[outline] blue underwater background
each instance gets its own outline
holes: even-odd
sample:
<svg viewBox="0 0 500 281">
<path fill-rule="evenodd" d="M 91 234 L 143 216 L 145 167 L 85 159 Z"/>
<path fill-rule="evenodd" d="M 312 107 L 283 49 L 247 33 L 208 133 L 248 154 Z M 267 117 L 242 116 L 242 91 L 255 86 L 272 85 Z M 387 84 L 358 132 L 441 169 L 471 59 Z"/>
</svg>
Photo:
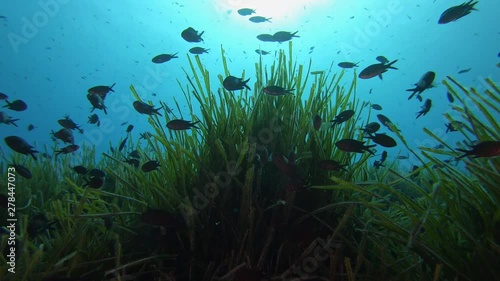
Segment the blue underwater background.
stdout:
<svg viewBox="0 0 500 281">
<path fill-rule="evenodd" d="M 176 99 L 182 111 L 187 107 L 179 85 L 188 85 L 183 69 L 188 67 L 186 55 L 191 47 L 198 46 L 210 49 L 210 53 L 201 55 L 201 61 L 214 74 L 223 73 L 220 46 L 225 49 L 231 73 L 239 77 L 244 70 L 250 85 L 253 89 L 255 64 L 260 56 L 254 51 L 259 48 L 272 53 L 262 57 L 265 64 L 270 65 L 279 49 L 288 49 L 288 43 L 262 42 L 255 37 L 259 34 L 283 30 L 297 33 L 298 37 L 292 39 L 294 54 L 299 63 L 306 64 L 312 59 L 313 71 L 322 70 L 342 71 L 336 64 L 343 61 L 359 62 L 358 71 L 376 62 L 375 57 L 383 55 L 391 61 L 397 59 L 396 70 L 389 70 L 381 79 L 357 80 L 357 98 L 382 105 L 382 112 L 396 124 L 412 147 L 424 146 L 431 147 L 436 144 L 421 131 L 425 126 L 451 144 L 462 140 L 446 133 L 444 113 L 452 113 L 442 81 L 449 74 L 464 84 L 482 91 L 484 78 L 499 79 L 498 57 L 500 32 L 498 21 L 499 1 L 480 1 L 475 11 L 455 22 L 443 25 L 437 23 L 440 14 L 452 5 L 459 5 L 462 1 L 339 1 L 245 1 L 235 0 L 213 1 L 132 1 L 128 0 L 92 1 L 23 1 L 3 1 L 0 5 L 0 35 L 2 42 L 0 46 L 0 92 L 7 94 L 10 100 L 21 99 L 29 105 L 25 112 L 6 111 L 13 118 L 18 118 L 17 127 L 0 123 L 0 138 L 15 135 L 22 137 L 40 151 L 51 153 L 54 145 L 49 132 L 61 128 L 56 121 L 68 115 L 85 130 L 84 134 L 75 133 L 75 143 L 95 145 L 98 154 L 108 151 L 110 145 L 116 148 L 125 136 L 125 121 L 136 126 L 132 132 L 136 139 L 149 128 L 146 117 L 136 112 L 132 106 L 134 99 L 128 87 L 133 84 L 143 100 L 159 105 L 159 101 L 164 101 L 178 118 L 189 111 L 181 112 L 173 105 Z M 114 91 L 106 100 L 108 115 L 97 109 L 101 122 L 100 128 L 87 123 L 90 105 L 85 94 L 91 86 L 115 84 Z M 427 71 L 436 71 L 435 87 L 424 92 L 422 97 L 432 99 L 433 105 L 428 115 L 414 119 L 422 104 L 417 99 L 407 100 L 408 90 Z M 203 43 L 188 43 L 179 35 L 187 26 L 203 32 Z M 256 15 L 272 18 L 270 22 L 254 23 L 236 12 L 243 7 L 256 9 Z M 171 54 L 178 53 L 178 58 L 159 65 L 151 63 L 151 58 L 161 53 Z M 389 158 L 409 153 L 401 146 L 389 149 Z M 11 151 L 2 140 L 0 146 L 8 159 Z M 351 68 L 344 77 L 346 86 L 352 80 Z M 212 85 L 223 87 L 213 74 Z M 28 124 L 34 124 L 35 130 L 27 131 Z M 460 70 L 471 68 L 470 72 L 458 74 Z M 407 162 L 411 166 L 412 157 Z"/>
</svg>

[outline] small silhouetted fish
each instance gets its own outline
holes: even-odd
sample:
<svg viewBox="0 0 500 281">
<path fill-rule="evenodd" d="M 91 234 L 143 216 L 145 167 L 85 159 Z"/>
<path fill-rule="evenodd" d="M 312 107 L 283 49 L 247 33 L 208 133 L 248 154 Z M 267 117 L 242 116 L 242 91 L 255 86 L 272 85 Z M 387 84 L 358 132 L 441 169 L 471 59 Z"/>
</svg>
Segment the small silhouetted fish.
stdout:
<svg viewBox="0 0 500 281">
<path fill-rule="evenodd" d="M 104 178 L 105 176 L 105 172 L 99 169 L 95 168 L 90 170 L 86 173 L 90 176 L 93 177 L 97 177 Z"/>
<path fill-rule="evenodd" d="M 150 172 L 157 169 L 157 167 L 161 166 L 159 162 L 155 160 L 151 160 L 145 163 L 141 166 L 141 170 L 144 172 Z"/>
<path fill-rule="evenodd" d="M 156 114 L 160 116 L 163 116 L 157 111 L 162 108 L 161 107 L 156 109 L 154 109 L 154 106 L 146 104 L 146 103 L 139 101 L 134 101 L 133 103 L 133 107 L 137 110 L 136 111 L 142 114 L 152 115 Z"/>
<path fill-rule="evenodd" d="M 135 158 L 136 159 L 140 159 L 140 155 L 139 151 L 135 150 L 133 150 L 133 151 L 129 153 L 129 157 Z"/>
<path fill-rule="evenodd" d="M 209 49 L 207 49 L 200 47 L 194 47 L 190 49 L 189 52 L 193 54 L 199 54 L 208 53 Z"/>
<path fill-rule="evenodd" d="M 27 106 L 25 102 L 21 100 L 16 100 L 12 102 L 12 103 L 6 100 L 7 105 L 3 106 L 4 108 L 6 107 L 11 110 L 18 111 L 23 111 L 27 109 Z"/>
<path fill-rule="evenodd" d="M 67 146 L 62 148 L 62 149 L 54 151 L 56 152 L 56 156 L 60 154 L 67 154 L 72 153 L 78 150 L 79 148 L 79 146 L 77 145 L 69 145 Z"/>
<path fill-rule="evenodd" d="M 267 18 L 260 16 L 254 16 L 249 18 L 249 21 L 256 23 L 268 22 L 272 22 L 269 20 L 273 18 Z"/>
<path fill-rule="evenodd" d="M 8 95 L 5 94 L 0 92 L 0 100 L 4 100 L 8 99 Z"/>
<path fill-rule="evenodd" d="M 246 85 L 246 84 L 250 79 L 250 78 L 246 80 L 242 80 L 242 78 L 238 78 L 233 76 L 229 76 L 224 79 L 222 85 L 223 83 L 224 88 L 229 91 L 242 90 L 245 88 L 249 90 L 251 90 L 249 86 Z"/>
<path fill-rule="evenodd" d="M 107 113 L 107 108 L 104 104 L 104 101 L 100 95 L 91 93 L 89 93 L 88 92 L 87 97 L 93 107 L 91 111 L 92 112 L 96 109 L 98 109 L 103 110 L 106 115 Z"/>
<path fill-rule="evenodd" d="M 204 31 L 199 34 L 198 35 L 198 31 L 197 31 L 191 27 L 188 28 L 182 31 L 181 36 L 182 38 L 188 42 L 194 43 L 203 41 L 204 40 L 200 37 L 203 35 Z"/>
<path fill-rule="evenodd" d="M 381 63 L 385 63 L 384 64 L 389 62 L 389 61 L 386 57 L 382 56 L 377 56 L 376 59 L 378 61 Z"/>
<path fill-rule="evenodd" d="M 444 11 L 440 16 L 439 21 L 438 19 L 438 24 L 445 24 L 450 22 L 455 21 L 469 14 L 474 10 L 477 10 L 473 7 L 478 3 L 478 1 L 474 2 L 471 0 L 469 2 L 463 3 L 459 5 L 451 7 Z"/>
<path fill-rule="evenodd" d="M 0 112 L 0 123 L 9 124 L 11 124 L 17 127 L 16 121 L 19 121 L 19 119 L 12 119 L 8 114 L 4 112 Z"/>
<path fill-rule="evenodd" d="M 63 128 L 56 132 L 52 131 L 51 133 L 53 136 L 53 137 L 62 141 L 65 143 L 68 143 L 73 144 L 74 142 L 74 137 L 72 131 L 66 128 Z"/>
<path fill-rule="evenodd" d="M 68 129 L 73 130 L 77 129 L 82 135 L 83 131 L 72 119 L 71 119 L 66 115 L 64 119 L 59 119 L 58 122 L 61 126 Z"/>
<path fill-rule="evenodd" d="M 337 115 L 334 119 L 335 120 L 331 120 L 332 124 L 332 128 L 334 126 L 342 123 L 349 120 L 355 113 L 353 110 L 345 110 Z"/>
<path fill-rule="evenodd" d="M 129 123 L 126 121 L 124 122 L 123 122 L 119 125 L 123 126 Z"/>
<path fill-rule="evenodd" d="M 263 55 L 267 55 L 271 53 L 266 51 L 257 49 L 254 51 L 258 54 Z"/>
<path fill-rule="evenodd" d="M 433 82 L 435 78 L 435 72 L 431 71 L 429 71 L 425 73 L 424 74 L 421 78 L 415 85 L 416 87 L 412 89 L 407 89 L 406 91 L 414 92 L 409 96 L 408 100 L 410 100 L 416 93 L 417 95 L 417 99 L 423 91 L 431 87 Z"/>
<path fill-rule="evenodd" d="M 395 140 L 385 134 L 377 134 L 377 132 L 373 137 L 372 135 L 364 137 L 372 140 L 376 143 L 384 147 L 395 147 L 397 144 Z"/>
<path fill-rule="evenodd" d="M 41 153 L 42 157 L 49 159 L 52 159 L 52 156 L 44 152 L 45 153 Z"/>
<path fill-rule="evenodd" d="M 133 125 L 129 125 L 126 130 L 126 133 L 129 133 L 133 130 L 134 126 Z"/>
<path fill-rule="evenodd" d="M 88 94 L 94 94 L 98 95 L 104 100 L 109 92 L 114 92 L 113 87 L 114 87 L 116 83 L 114 83 L 110 86 L 95 86 L 91 88 L 88 89 Z"/>
<path fill-rule="evenodd" d="M 88 117 L 88 123 L 92 124 L 96 124 L 99 128 L 100 124 L 100 122 L 99 118 L 97 114 L 92 114 L 92 115 Z"/>
<path fill-rule="evenodd" d="M 153 57 L 151 61 L 154 63 L 159 64 L 169 61 L 173 58 L 179 58 L 176 55 L 177 53 L 173 54 L 161 54 L 154 57 Z"/>
<path fill-rule="evenodd" d="M 381 163 L 385 163 L 384 162 L 386 159 L 388 154 L 387 151 L 384 150 L 382 153 L 380 161 Z"/>
<path fill-rule="evenodd" d="M 358 141 L 353 139 L 343 139 L 341 140 L 336 142 L 335 145 L 341 150 L 347 152 L 353 152 L 362 153 L 366 151 L 373 155 L 374 153 L 368 148 L 374 147 L 377 145 L 373 145 L 365 146 L 364 144 L 365 142 Z"/>
<path fill-rule="evenodd" d="M 30 170 L 27 168 L 21 165 L 15 164 L 10 165 L 15 168 L 15 173 L 16 173 L 27 179 L 31 179 L 32 178 L 32 174 Z"/>
<path fill-rule="evenodd" d="M 417 111 L 417 115 L 416 119 L 417 119 L 421 116 L 425 116 L 430 110 L 432 105 L 432 101 L 429 99 L 427 99 L 424 103 L 423 107 L 422 105 L 421 108 L 421 109 L 418 113 Z"/>
<path fill-rule="evenodd" d="M 173 130 L 186 130 L 191 128 L 200 129 L 194 125 L 200 122 L 200 121 L 193 122 L 179 119 L 175 119 L 168 122 L 166 126 L 170 129 Z"/>
<path fill-rule="evenodd" d="M 346 62 L 342 62 L 338 63 L 338 65 L 339 67 L 347 69 L 350 68 L 358 67 L 358 63 Z"/>
<path fill-rule="evenodd" d="M 140 139 L 144 139 L 145 140 L 152 136 L 152 134 L 148 132 L 143 132 L 145 133 L 140 133 Z"/>
<path fill-rule="evenodd" d="M 275 41 L 280 43 L 285 42 L 290 40 L 294 37 L 301 37 L 296 35 L 299 32 L 297 31 L 293 33 L 285 31 L 280 31 L 278 32 L 277 32 L 272 36 L 274 40 Z"/>
<path fill-rule="evenodd" d="M 384 126 L 388 126 L 392 124 L 391 120 L 389 118 L 382 114 L 378 114 L 377 117 L 379 120 Z"/>
<path fill-rule="evenodd" d="M 447 98 L 450 103 L 453 103 L 454 101 L 454 99 L 451 93 L 449 92 L 447 92 Z"/>
<path fill-rule="evenodd" d="M 397 156 L 399 157 L 395 157 L 400 160 L 404 160 L 410 158 L 407 156 Z"/>
<path fill-rule="evenodd" d="M 84 187 L 88 187 L 92 188 L 97 189 L 102 187 L 104 183 L 104 178 L 102 177 L 90 177 L 89 179 L 85 179 L 86 183 L 84 186 Z"/>
<path fill-rule="evenodd" d="M 83 166 L 80 165 L 72 167 L 73 171 L 78 174 L 82 175 L 86 175 L 88 172 L 87 168 L 86 168 Z"/>
<path fill-rule="evenodd" d="M 9 136 L 3 139 L 5 140 L 5 141 L 8 146 L 13 150 L 19 153 L 26 155 L 31 155 L 36 162 L 37 159 L 34 153 L 38 153 L 39 152 L 33 149 L 34 147 L 30 145 L 23 139 L 17 136 Z"/>
<path fill-rule="evenodd" d="M 500 156 L 500 141 L 484 141 L 470 147 L 473 149 L 469 150 L 461 149 L 457 148 L 456 150 L 460 151 L 465 153 L 465 154 L 456 158 L 459 159 L 468 156 L 475 156 L 472 158 L 491 157 Z"/>
<path fill-rule="evenodd" d="M 364 79 L 368 79 L 377 76 L 382 80 L 383 79 L 382 74 L 386 72 L 389 69 L 396 69 L 397 71 L 397 68 L 391 66 L 399 60 L 395 60 L 387 64 L 383 63 L 373 64 L 369 66 L 362 70 L 358 76 L 359 78 Z"/>
<path fill-rule="evenodd" d="M 382 110 L 382 107 L 378 104 L 372 104 L 372 109 L 377 110 Z"/>
<path fill-rule="evenodd" d="M 275 42 L 275 40 L 273 36 L 274 35 L 268 34 L 261 34 L 257 36 L 257 40 L 258 38 L 260 41 L 267 42 Z"/>
<path fill-rule="evenodd" d="M 372 122 L 368 124 L 363 128 L 361 130 L 365 133 L 370 135 L 376 133 L 380 128 L 381 127 L 379 123 L 375 122 Z"/>
<path fill-rule="evenodd" d="M 377 160 L 375 162 L 374 160 L 373 166 L 376 167 L 374 168 L 378 170 L 380 167 L 385 167 L 381 161 Z"/>
<path fill-rule="evenodd" d="M 324 71 L 322 70 L 318 70 L 320 71 L 313 71 L 309 73 L 312 75 L 320 75 L 324 73 Z"/>
<path fill-rule="evenodd" d="M 239 14 L 243 16 L 247 16 L 252 14 L 255 13 L 255 10 L 250 8 L 242 8 L 237 11 L 238 13 Z"/>
<path fill-rule="evenodd" d="M 322 121 L 321 117 L 319 115 L 315 115 L 313 118 L 313 126 L 316 131 L 318 131 L 320 129 Z"/>
<path fill-rule="evenodd" d="M 411 169 L 410 173 L 413 173 L 419 169 L 420 168 L 416 165 L 413 165 L 412 169 Z M 419 172 L 417 172 L 411 176 L 413 178 L 418 176 L 419 174 Z"/>
<path fill-rule="evenodd" d="M 446 128 L 447 128 L 446 133 L 450 132 L 454 132 L 459 130 L 466 126 L 465 125 L 463 122 L 458 121 L 455 121 L 445 124 Z"/>
<path fill-rule="evenodd" d="M 136 168 L 138 168 L 140 164 L 140 163 L 139 159 L 131 158 L 129 159 L 125 159 L 124 162 L 129 164 L 135 167 Z"/>
<path fill-rule="evenodd" d="M 27 128 L 28 131 L 31 131 L 36 128 L 35 127 L 33 124 L 29 124 Z"/>
<path fill-rule="evenodd" d="M 346 172 L 347 172 L 347 169 L 345 167 L 349 166 L 347 165 L 343 165 L 336 161 L 327 159 L 329 160 L 320 160 L 318 163 L 319 168 L 323 170 L 332 171 L 338 171 L 342 170 Z"/>
<path fill-rule="evenodd" d="M 282 87 L 278 86 L 266 86 L 263 90 L 265 94 L 273 96 L 291 95 L 293 95 L 293 93 L 294 89 L 286 89 Z"/>
<path fill-rule="evenodd" d="M 469 72 L 472 68 L 467 68 L 469 69 L 464 69 L 459 71 L 458 74 L 461 74 Z"/>
<path fill-rule="evenodd" d="M 126 137 L 121 143 L 119 146 L 118 151 L 121 152 L 126 144 L 128 137 Z"/>
</svg>

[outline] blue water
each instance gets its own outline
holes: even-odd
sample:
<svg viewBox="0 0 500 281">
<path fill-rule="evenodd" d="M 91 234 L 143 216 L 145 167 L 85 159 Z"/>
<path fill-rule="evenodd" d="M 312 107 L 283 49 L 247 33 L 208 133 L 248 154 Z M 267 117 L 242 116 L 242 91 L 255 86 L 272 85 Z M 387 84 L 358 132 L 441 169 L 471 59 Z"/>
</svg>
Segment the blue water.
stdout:
<svg viewBox="0 0 500 281">
<path fill-rule="evenodd" d="M 484 78 L 489 77 L 498 83 L 500 69 L 495 66 L 499 61 L 500 32 L 498 22 L 499 1 L 480 1 L 475 11 L 455 22 L 443 25 L 437 23 L 441 12 L 463 1 L 414 1 L 410 4 L 405 1 L 241 1 L 237 0 L 217 1 L 132 1 L 128 0 L 92 1 L 21 0 L 17 1 L 4 1 L 0 5 L 0 15 L 7 17 L 0 20 L 0 91 L 10 96 L 9 100 L 22 99 L 28 104 L 28 111 L 18 112 L 3 109 L 13 118 L 19 118 L 18 127 L 0 124 L 0 138 L 15 135 L 22 137 L 41 151 L 54 145 L 49 133 L 60 129 L 57 121 L 67 114 L 86 131 L 83 135 L 75 133 L 76 144 L 93 143 L 99 153 L 109 150 L 110 141 L 115 148 L 126 134 L 123 122 L 134 125 L 133 136 L 136 141 L 142 131 L 151 130 L 146 116 L 138 114 L 132 107 L 133 97 L 128 87 L 133 83 L 144 101 L 151 100 L 156 106 L 162 100 L 173 109 L 176 116 L 190 119 L 185 100 L 177 81 L 184 87 L 188 83 L 181 68 L 190 72 L 186 54 L 191 47 L 198 46 L 210 49 L 210 53 L 201 55 L 201 60 L 210 71 L 213 85 L 220 85 L 215 74 L 223 73 L 220 51 L 221 44 L 227 53 L 231 75 L 240 76 L 243 70 L 251 80 L 249 84 L 253 89 L 255 64 L 259 57 L 254 50 L 259 48 L 273 52 L 280 49 L 288 49 L 288 43 L 279 44 L 259 41 L 256 36 L 262 33 L 273 33 L 282 30 L 293 32 L 298 31 L 299 38 L 293 38 L 294 54 L 299 63 L 307 64 L 312 57 L 313 70 L 327 70 L 333 62 L 333 71 L 340 71 L 336 64 L 342 61 L 360 62 L 358 71 L 371 64 L 376 63 L 375 56 L 383 55 L 392 60 L 399 59 L 395 66 L 400 70 L 389 70 L 381 79 L 358 80 L 357 98 L 379 104 L 383 107 L 382 113 L 390 118 L 400 129 L 412 147 L 438 145 L 421 130 L 426 127 L 454 145 L 463 138 L 458 134 L 445 134 L 444 112 L 455 116 L 446 97 L 446 89 L 441 82 L 447 75 L 453 76 L 466 86 L 484 90 Z M 99 85 L 113 85 L 115 92 L 107 96 L 108 115 L 96 110 L 102 123 L 100 128 L 87 123 L 90 106 L 86 96 L 88 88 Z M 436 71 L 435 87 L 424 92 L 422 97 L 432 99 L 433 107 L 428 115 L 415 120 L 416 113 L 422 104 L 415 99 L 408 101 L 408 90 L 427 71 Z M 255 8 L 258 15 L 272 18 L 270 23 L 253 23 L 236 12 L 243 7 Z M 179 34 L 188 27 L 205 32 L 201 43 L 187 43 Z M 153 64 L 150 59 L 160 53 L 178 53 L 179 58 L 160 65 Z M 388 151 L 391 157 L 409 154 L 401 145 Z M 343 84 L 350 85 L 353 70 L 348 70 Z M 7 156 L 12 153 L 2 140 L 0 146 Z M 265 64 L 271 65 L 274 55 L 263 56 Z M 174 108 L 173 98 L 179 101 L 181 112 Z M 459 70 L 473 68 L 469 73 L 458 74 Z M 29 123 L 37 127 L 32 131 L 26 130 Z"/>
</svg>

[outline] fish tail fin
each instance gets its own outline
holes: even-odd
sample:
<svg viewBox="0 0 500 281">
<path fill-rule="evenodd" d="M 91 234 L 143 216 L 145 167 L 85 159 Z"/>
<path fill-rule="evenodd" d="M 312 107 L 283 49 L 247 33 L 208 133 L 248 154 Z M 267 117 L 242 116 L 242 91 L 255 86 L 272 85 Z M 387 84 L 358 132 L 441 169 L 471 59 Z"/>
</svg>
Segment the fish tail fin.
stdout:
<svg viewBox="0 0 500 281">
<path fill-rule="evenodd" d="M 34 150 L 35 151 L 31 151 L 30 154 L 33 158 L 36 162 L 38 160 L 35 154 L 36 153 L 38 153 L 38 151 Z"/>
<path fill-rule="evenodd" d="M 245 84 L 249 82 L 250 78 L 246 79 L 248 80 L 242 81 L 243 85 L 246 89 L 251 90 L 251 88 L 247 85 Z"/>
<path fill-rule="evenodd" d="M 417 89 L 415 88 L 413 89 L 408 89 L 405 91 L 413 91 L 413 93 L 409 96 L 408 100 L 409 100 L 417 93 Z"/>
<path fill-rule="evenodd" d="M 364 147 L 364 149 L 372 155 L 376 155 L 375 154 L 372 150 L 369 149 L 376 146 L 376 144 L 372 144 L 374 145 L 369 145 Z"/>
<path fill-rule="evenodd" d="M 194 122 L 190 122 L 190 126 L 193 128 L 200 129 L 199 127 L 195 126 L 196 124 L 200 122 L 200 120 Z"/>
<path fill-rule="evenodd" d="M 160 116 L 161 116 L 163 115 L 159 112 L 157 111 L 163 108 L 163 106 L 162 106 L 156 109 L 154 109 L 154 112 Z"/>
<path fill-rule="evenodd" d="M 391 66 L 398 61 L 397 59 L 393 61 L 386 65 L 386 68 L 395 69 L 397 70 L 398 68 Z"/>
<path fill-rule="evenodd" d="M 469 155 L 470 155 L 470 152 L 472 151 L 458 148 L 455 150 L 457 150 L 464 153 L 464 154 L 458 157 L 456 157 L 456 159 L 460 159 Z"/>
</svg>

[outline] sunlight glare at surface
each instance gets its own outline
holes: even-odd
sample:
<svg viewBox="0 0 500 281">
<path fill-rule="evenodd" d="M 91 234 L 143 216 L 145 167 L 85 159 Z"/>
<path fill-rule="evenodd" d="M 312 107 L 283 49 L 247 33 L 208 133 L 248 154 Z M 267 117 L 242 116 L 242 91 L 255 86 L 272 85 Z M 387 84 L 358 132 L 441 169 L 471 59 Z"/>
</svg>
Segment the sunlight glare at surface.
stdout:
<svg viewBox="0 0 500 281">
<path fill-rule="evenodd" d="M 237 13 L 238 10 L 242 8 L 250 8 L 255 10 L 255 13 L 250 16 L 262 16 L 268 18 L 272 18 L 271 21 L 280 21 L 281 24 L 300 20 L 305 15 L 310 13 L 309 9 L 312 8 L 318 9 L 331 5 L 337 1 L 319 0 L 251 0 L 224 0 L 220 1 L 214 1 L 214 5 L 219 13 Z"/>
</svg>

